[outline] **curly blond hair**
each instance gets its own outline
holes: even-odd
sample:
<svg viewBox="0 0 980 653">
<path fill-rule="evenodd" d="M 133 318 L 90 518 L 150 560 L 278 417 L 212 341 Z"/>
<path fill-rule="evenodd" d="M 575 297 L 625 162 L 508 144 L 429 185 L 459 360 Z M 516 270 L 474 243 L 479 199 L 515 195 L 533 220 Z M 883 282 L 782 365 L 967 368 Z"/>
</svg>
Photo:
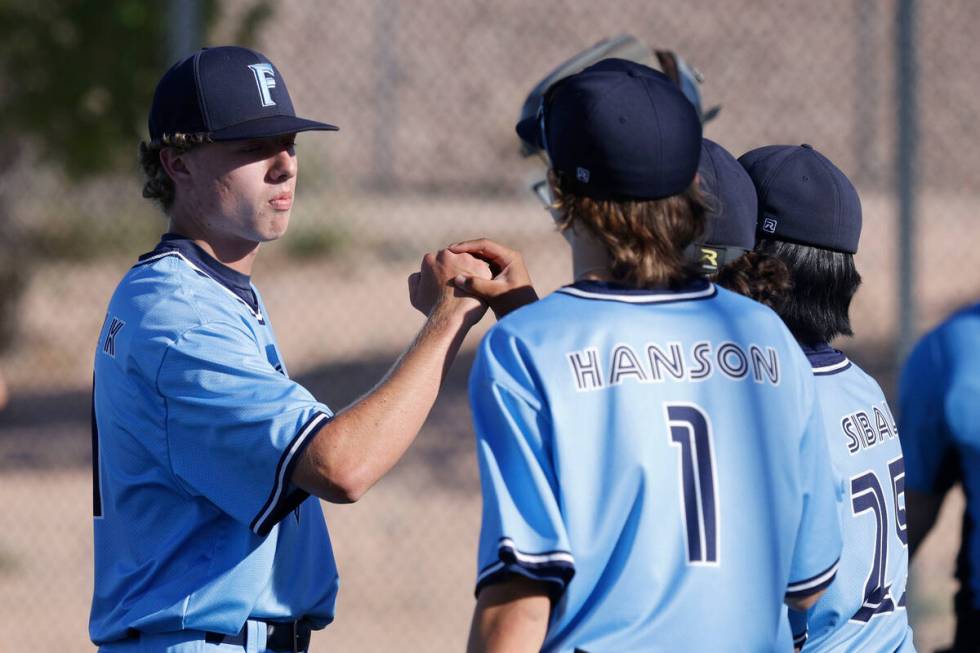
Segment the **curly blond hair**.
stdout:
<svg viewBox="0 0 980 653">
<path fill-rule="evenodd" d="M 145 177 L 142 193 L 143 197 L 157 202 L 165 213 L 169 213 L 173 205 L 175 197 L 175 186 L 160 161 L 160 152 L 165 148 L 169 147 L 183 153 L 203 144 L 212 142 L 210 135 L 203 133 L 188 134 L 182 133 L 177 133 L 170 135 L 165 134 L 160 141 L 141 142 L 139 146 L 139 163 Z"/>
</svg>

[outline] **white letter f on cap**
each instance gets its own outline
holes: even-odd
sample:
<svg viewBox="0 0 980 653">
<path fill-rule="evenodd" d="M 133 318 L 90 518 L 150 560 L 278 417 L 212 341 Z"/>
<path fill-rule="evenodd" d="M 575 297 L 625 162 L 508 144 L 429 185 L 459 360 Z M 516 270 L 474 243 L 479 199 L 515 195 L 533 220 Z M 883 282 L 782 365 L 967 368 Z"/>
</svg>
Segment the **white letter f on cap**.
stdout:
<svg viewBox="0 0 980 653">
<path fill-rule="evenodd" d="M 265 63 L 248 65 L 254 75 L 260 93 L 261 103 L 263 107 L 273 106 L 276 104 L 271 97 L 270 89 L 276 88 L 275 72 L 271 64 Z"/>
</svg>

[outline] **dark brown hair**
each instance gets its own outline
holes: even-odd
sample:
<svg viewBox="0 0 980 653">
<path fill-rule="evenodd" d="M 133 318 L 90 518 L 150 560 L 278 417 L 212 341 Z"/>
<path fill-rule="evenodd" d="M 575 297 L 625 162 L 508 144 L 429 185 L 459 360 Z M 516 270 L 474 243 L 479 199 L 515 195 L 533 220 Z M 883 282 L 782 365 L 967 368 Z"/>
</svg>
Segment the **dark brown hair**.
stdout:
<svg viewBox="0 0 980 653">
<path fill-rule="evenodd" d="M 143 197 L 157 202 L 166 214 L 172 208 L 175 197 L 175 187 L 172 180 L 166 172 L 160 160 L 160 152 L 167 147 L 175 149 L 180 153 L 186 152 L 200 145 L 211 142 L 211 138 L 206 134 L 191 134 L 178 133 L 171 135 L 164 135 L 160 142 L 141 142 L 139 146 L 139 163 L 145 177 L 145 181 L 142 192 Z"/>
<path fill-rule="evenodd" d="M 794 287 L 790 272 L 782 260 L 761 252 L 749 251 L 717 271 L 715 279 L 718 285 L 768 306 L 778 313 Z"/>
<path fill-rule="evenodd" d="M 581 229 L 593 236 L 604 246 L 610 257 L 610 270 L 615 280 L 635 288 L 678 287 L 701 274 L 698 263 L 685 256 L 685 249 L 704 232 L 706 211 L 705 201 L 696 181 L 680 194 L 657 200 L 597 199 L 574 194 L 563 189 L 561 175 L 550 170 L 549 179 L 555 199 L 554 207 L 559 213 L 558 225 L 560 230 Z"/>
<path fill-rule="evenodd" d="M 839 335 L 853 335 L 849 317 L 849 306 L 861 282 L 861 278 L 855 266 L 852 254 L 778 240 L 762 239 L 756 244 L 756 251 L 776 258 L 783 262 L 789 270 L 793 286 L 793 292 L 787 294 L 777 311 L 798 341 L 811 345 L 830 342 Z"/>
</svg>

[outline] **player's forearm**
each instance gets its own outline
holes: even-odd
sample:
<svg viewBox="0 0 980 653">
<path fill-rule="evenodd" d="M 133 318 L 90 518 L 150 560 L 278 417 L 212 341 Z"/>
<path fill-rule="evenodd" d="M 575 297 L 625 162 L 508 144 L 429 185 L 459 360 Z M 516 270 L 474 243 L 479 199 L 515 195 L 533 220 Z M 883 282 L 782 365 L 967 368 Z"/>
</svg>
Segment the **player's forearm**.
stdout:
<svg viewBox="0 0 980 653">
<path fill-rule="evenodd" d="M 508 587 L 509 583 L 501 586 L 492 586 L 481 592 L 472 621 L 467 653 L 533 653 L 540 650 L 546 636 L 550 612 L 550 602 L 547 596 L 541 593 L 528 593 L 523 587 Z M 539 592 L 540 588 L 529 586 L 530 591 Z"/>
<path fill-rule="evenodd" d="M 464 318 L 458 311 L 436 309 L 423 326 L 413 343 L 380 383 L 369 393 L 341 412 L 321 429 L 304 454 L 293 475 L 293 483 L 330 502 L 354 502 L 394 466 L 414 440 L 434 404 L 440 387 L 471 325 Z"/>
</svg>

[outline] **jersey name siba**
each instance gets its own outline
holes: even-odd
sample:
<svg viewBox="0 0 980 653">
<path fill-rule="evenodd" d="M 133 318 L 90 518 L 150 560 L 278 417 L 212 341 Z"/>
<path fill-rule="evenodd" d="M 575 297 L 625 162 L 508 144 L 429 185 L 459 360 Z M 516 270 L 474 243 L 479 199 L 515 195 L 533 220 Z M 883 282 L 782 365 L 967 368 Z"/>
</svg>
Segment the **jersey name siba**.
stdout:
<svg viewBox="0 0 980 653">
<path fill-rule="evenodd" d="M 863 449 L 867 449 L 898 436 L 897 425 L 885 400 L 867 410 L 859 410 L 842 417 L 840 423 L 846 442 L 849 454 L 854 455 Z"/>
<path fill-rule="evenodd" d="M 638 349 L 628 344 L 617 344 L 602 354 L 596 346 L 566 353 L 573 383 L 577 391 L 593 391 L 615 386 L 628 381 L 637 383 L 696 382 L 705 380 L 717 374 L 735 381 L 751 380 L 760 384 L 779 385 L 780 365 L 776 349 L 752 344 L 747 347 L 728 341 L 717 343 L 702 340 L 687 348 L 677 341 L 665 344 L 647 343 Z"/>
</svg>

